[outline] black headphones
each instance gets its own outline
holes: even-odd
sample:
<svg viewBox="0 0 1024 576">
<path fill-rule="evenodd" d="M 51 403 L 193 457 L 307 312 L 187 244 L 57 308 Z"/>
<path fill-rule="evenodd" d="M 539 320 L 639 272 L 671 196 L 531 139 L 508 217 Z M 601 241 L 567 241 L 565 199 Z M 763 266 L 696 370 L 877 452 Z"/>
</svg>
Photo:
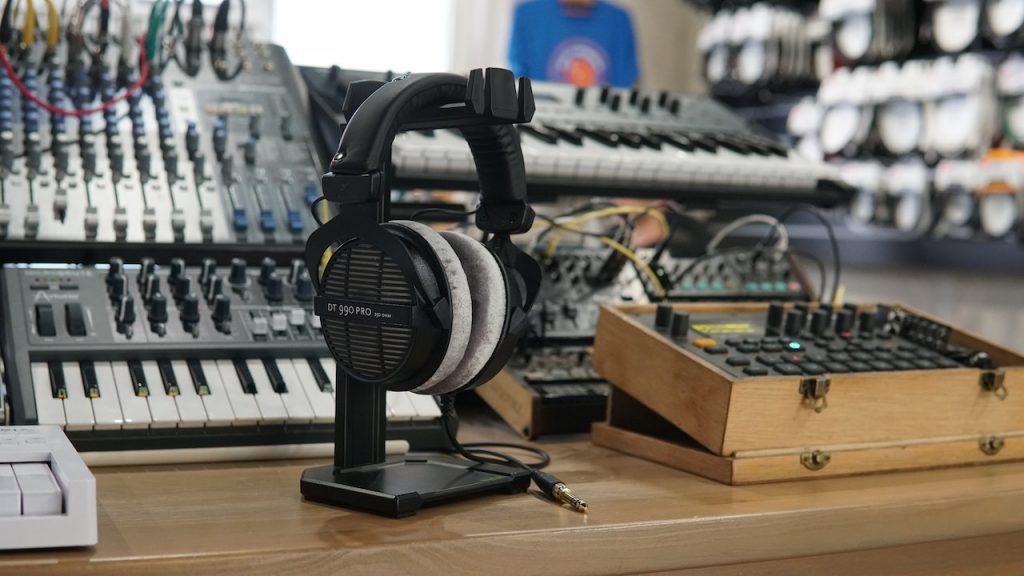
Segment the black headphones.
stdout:
<svg viewBox="0 0 1024 576">
<path fill-rule="evenodd" d="M 514 75 L 505 69 L 474 70 L 468 78 L 452 74 L 410 74 L 376 86 L 350 117 L 328 172 L 322 178 L 324 198 L 339 205 L 338 214 L 312 233 L 306 243 L 306 264 L 317 291 L 314 307 L 331 353 L 349 378 L 393 390 L 439 395 L 471 388 L 490 380 L 505 365 L 528 326 L 528 315 L 540 287 L 541 272 L 538 263 L 512 243 L 510 235 L 529 231 L 535 216 L 527 201 L 524 160 L 513 122 L 529 122 L 534 107 L 528 79 L 520 79 L 518 95 Z M 485 244 L 458 232 L 439 232 L 413 221 L 386 221 L 391 148 L 395 134 L 403 129 L 457 126 L 473 151 L 482 200 L 476 214 L 476 226 L 492 236 Z M 321 274 L 320 263 L 328 249 L 333 251 Z"/>
</svg>

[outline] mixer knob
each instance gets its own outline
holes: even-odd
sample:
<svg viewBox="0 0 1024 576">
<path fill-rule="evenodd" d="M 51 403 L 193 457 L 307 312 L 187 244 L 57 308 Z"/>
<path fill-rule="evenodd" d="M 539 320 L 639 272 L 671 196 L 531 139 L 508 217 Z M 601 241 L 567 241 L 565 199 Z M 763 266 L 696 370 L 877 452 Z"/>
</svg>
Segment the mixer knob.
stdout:
<svg viewBox="0 0 1024 576">
<path fill-rule="evenodd" d="M 193 174 L 198 183 L 206 180 L 205 169 L 205 155 L 198 153 L 192 157 L 193 165 Z"/>
<path fill-rule="evenodd" d="M 167 307 L 167 301 L 163 294 L 157 292 L 152 296 L 147 317 L 152 331 L 161 336 L 166 335 L 166 329 L 165 325 L 168 320 Z"/>
<path fill-rule="evenodd" d="M 280 120 L 280 133 L 283 140 L 290 141 L 293 139 L 292 122 L 291 115 L 286 113 L 281 115 Z"/>
<path fill-rule="evenodd" d="M 819 308 L 814 311 L 811 317 L 809 330 L 814 336 L 819 337 L 823 335 L 828 327 L 831 320 L 831 311 L 823 308 Z"/>
<path fill-rule="evenodd" d="M 252 115 L 249 119 L 249 130 L 251 138 L 255 139 L 259 139 L 261 134 L 260 127 L 260 123 L 261 117 L 258 115 Z"/>
<path fill-rule="evenodd" d="M 200 319 L 199 310 L 199 300 L 195 294 L 190 293 L 183 298 L 180 317 L 183 327 L 185 331 L 191 333 L 194 337 L 198 337 L 198 324 Z"/>
<path fill-rule="evenodd" d="M 305 269 L 305 264 L 303 260 L 299 259 L 292 259 L 289 265 L 289 270 L 287 280 L 289 284 L 295 285 L 300 275 Z"/>
<path fill-rule="evenodd" d="M 205 258 L 202 262 L 199 277 L 199 282 L 201 286 L 207 286 L 211 278 L 215 275 L 216 269 L 216 260 L 209 258 Z"/>
<path fill-rule="evenodd" d="M 152 274 L 146 277 L 145 283 L 142 289 L 142 293 L 144 302 L 150 303 L 154 296 L 158 295 L 160 290 L 160 278 L 156 274 Z"/>
<path fill-rule="evenodd" d="M 227 183 L 234 182 L 233 160 L 233 156 L 229 155 L 220 157 L 221 163 L 221 178 Z"/>
<path fill-rule="evenodd" d="M 124 274 L 118 273 L 113 278 L 110 285 L 109 294 L 111 302 L 116 302 L 128 293 L 128 282 L 127 278 Z"/>
<path fill-rule="evenodd" d="M 262 260 L 260 268 L 259 283 L 264 286 L 268 280 L 274 273 L 277 267 L 276 263 L 272 258 L 267 257 Z"/>
<path fill-rule="evenodd" d="M 673 308 L 670 303 L 661 303 L 657 305 L 654 325 L 656 330 L 665 331 L 669 329 L 672 320 Z"/>
<path fill-rule="evenodd" d="M 785 310 L 782 303 L 776 301 L 769 304 L 766 321 L 765 336 L 778 336 L 781 332 L 783 325 Z"/>
<path fill-rule="evenodd" d="M 300 274 L 295 285 L 295 299 L 302 302 L 307 302 L 312 300 L 314 295 L 314 288 L 308 271 L 303 270 Z"/>
<path fill-rule="evenodd" d="M 108 293 L 116 276 L 123 274 L 124 270 L 122 258 L 116 257 L 111 257 L 108 262 L 108 266 L 109 266 L 105 281 L 108 288 Z"/>
<path fill-rule="evenodd" d="M 784 330 L 784 335 L 791 337 L 795 337 L 799 335 L 803 328 L 805 317 L 802 311 L 795 309 L 790 311 L 785 315 Z"/>
<path fill-rule="evenodd" d="M 688 333 L 690 318 L 688 313 L 684 311 L 673 312 L 671 327 L 671 337 L 678 339 L 685 339 Z"/>
<path fill-rule="evenodd" d="M 275 303 L 281 302 L 283 299 L 283 281 L 281 277 L 275 273 L 272 273 L 267 279 L 265 285 L 265 297 L 268 302 Z"/>
<path fill-rule="evenodd" d="M 115 147 L 110 151 L 109 158 L 112 178 L 117 179 L 123 174 L 124 166 L 124 153 L 120 147 Z"/>
<path fill-rule="evenodd" d="M 192 279 L 185 275 L 177 280 L 173 287 L 173 295 L 176 302 L 180 303 L 192 290 Z"/>
<path fill-rule="evenodd" d="M 227 334 L 231 334 L 231 302 L 228 296 L 222 294 L 218 294 L 213 301 L 213 307 L 212 318 L 218 331 Z"/>
<path fill-rule="evenodd" d="M 66 146 L 62 140 L 54 138 L 52 152 L 54 159 L 54 166 L 59 175 L 67 173 L 69 162 L 69 154 Z"/>
<path fill-rule="evenodd" d="M 117 331 L 130 339 L 133 334 L 132 324 L 135 322 L 136 318 L 134 307 L 134 300 L 131 296 L 121 297 L 117 304 L 117 309 L 115 317 Z"/>
<path fill-rule="evenodd" d="M 169 178 L 173 180 L 178 177 L 178 153 L 172 148 L 166 151 L 163 157 L 164 161 L 165 169 Z"/>
<path fill-rule="evenodd" d="M 227 133 L 225 125 L 221 122 L 218 121 L 213 130 L 213 146 L 217 159 L 222 161 L 225 156 L 227 137 Z"/>
<path fill-rule="evenodd" d="M 140 260 L 140 270 L 137 278 L 137 282 L 140 287 L 144 286 L 148 277 L 154 274 L 156 267 L 155 260 L 149 257 L 145 257 Z"/>
<path fill-rule="evenodd" d="M 147 179 L 151 173 L 151 164 L 152 156 L 147 147 L 138 148 L 136 155 L 136 163 L 138 171 L 143 180 Z"/>
<path fill-rule="evenodd" d="M 852 310 L 845 307 L 836 313 L 835 327 L 835 332 L 839 335 L 848 335 L 853 328 L 855 312 Z"/>
<path fill-rule="evenodd" d="M 865 338 L 869 338 L 873 336 L 875 330 L 876 320 L 876 312 L 872 311 L 866 311 L 860 313 L 858 317 L 858 332 L 860 337 Z"/>
<path fill-rule="evenodd" d="M 199 135 L 195 121 L 188 121 L 185 137 L 186 149 L 190 160 L 194 160 L 199 148 Z"/>
<path fill-rule="evenodd" d="M 212 302 L 215 298 L 223 292 L 223 279 L 215 274 L 209 279 L 204 296 L 208 302 Z"/>
<path fill-rule="evenodd" d="M 170 261 L 170 272 L 167 281 L 170 286 L 175 286 L 184 275 L 185 271 L 185 263 L 183 259 L 179 258 L 175 258 Z"/>
<path fill-rule="evenodd" d="M 256 163 L 256 149 L 257 139 L 250 137 L 243 146 L 243 153 L 246 164 L 253 165 Z"/>
<path fill-rule="evenodd" d="M 231 261 L 228 283 L 232 286 L 237 288 L 246 286 L 249 282 L 247 271 L 247 264 L 245 260 L 236 258 Z"/>
<path fill-rule="evenodd" d="M 95 174 L 96 168 L 97 156 L 92 144 L 88 144 L 83 142 L 81 151 L 83 171 L 89 176 Z"/>
</svg>

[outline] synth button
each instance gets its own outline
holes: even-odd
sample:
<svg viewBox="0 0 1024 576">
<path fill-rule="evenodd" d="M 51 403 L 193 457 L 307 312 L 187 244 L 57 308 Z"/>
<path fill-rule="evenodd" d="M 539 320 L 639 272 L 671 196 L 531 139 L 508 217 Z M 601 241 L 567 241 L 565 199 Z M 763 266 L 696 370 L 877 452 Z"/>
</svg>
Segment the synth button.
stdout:
<svg viewBox="0 0 1024 576">
<path fill-rule="evenodd" d="M 252 319 L 252 333 L 254 337 L 261 338 L 265 338 L 269 333 L 269 324 L 266 318 L 261 316 L 257 316 Z"/>
<path fill-rule="evenodd" d="M 871 361 L 875 359 L 873 354 L 865 352 L 851 352 L 850 355 L 851 358 L 858 361 L 867 362 Z"/>
<path fill-rule="evenodd" d="M 180 391 L 179 385 L 170 360 L 158 360 L 157 364 L 165 393 L 169 396 L 173 397 L 179 395 Z"/>
<path fill-rule="evenodd" d="M 737 350 L 743 353 L 752 354 L 756 353 L 760 351 L 760 346 L 756 345 L 746 344 L 742 344 L 736 348 Z"/>
<path fill-rule="evenodd" d="M 916 367 L 910 362 L 906 360 L 896 359 L 891 362 L 894 367 L 899 370 L 912 370 Z"/>
<path fill-rule="evenodd" d="M 137 360 L 130 360 L 128 363 L 129 373 L 133 390 L 135 396 L 144 398 L 149 396 L 149 388 L 148 383 L 141 361 Z"/>
<path fill-rule="evenodd" d="M 779 358 L 775 356 L 771 356 L 764 354 L 758 355 L 755 359 L 759 362 L 763 364 L 771 366 L 783 362 Z"/>
<path fill-rule="evenodd" d="M 763 376 L 768 374 L 768 370 L 766 368 L 758 366 L 748 366 L 743 369 L 744 373 L 751 376 Z"/>
<path fill-rule="evenodd" d="M 827 350 L 830 352 L 840 352 L 846 349 L 846 344 L 842 342 L 832 342 L 827 345 Z"/>
<path fill-rule="evenodd" d="M 956 368 L 963 367 L 958 363 L 957 362 L 947 358 L 939 357 L 933 361 L 941 368 Z"/>
<path fill-rule="evenodd" d="M 760 339 L 752 338 L 744 338 L 743 340 L 742 338 L 742 343 L 746 345 L 759 345 L 761 341 Z"/>
<path fill-rule="evenodd" d="M 921 369 L 934 369 L 938 367 L 938 365 L 930 360 L 926 359 L 918 358 L 910 361 L 916 368 Z"/>
<path fill-rule="evenodd" d="M 717 343 L 714 339 L 708 338 L 699 338 L 693 340 L 693 345 L 699 348 L 716 347 Z"/>
<path fill-rule="evenodd" d="M 895 355 L 891 352 L 881 349 L 875 352 L 874 356 L 876 360 L 887 361 L 891 361 L 895 359 Z"/>
<path fill-rule="evenodd" d="M 761 350 L 765 352 L 779 352 L 783 350 L 783 346 L 778 343 L 768 343 L 761 346 Z"/>
<path fill-rule="evenodd" d="M 782 340 L 779 338 L 771 337 L 767 337 L 769 338 L 763 338 L 759 341 L 762 345 L 767 344 L 781 344 Z"/>
<path fill-rule="evenodd" d="M 86 325 L 85 321 L 83 308 L 81 304 L 76 302 L 70 302 L 65 304 L 65 312 L 66 328 L 69 335 L 77 337 L 83 337 L 87 335 Z"/>
<path fill-rule="evenodd" d="M 849 367 L 851 371 L 858 372 L 868 372 L 872 370 L 872 367 L 868 364 L 864 362 L 853 360 L 844 363 Z"/>
<path fill-rule="evenodd" d="M 882 348 L 874 344 L 866 343 L 860 343 L 859 346 L 860 349 L 866 352 L 873 352 Z"/>
<path fill-rule="evenodd" d="M 735 356 L 731 356 L 726 358 L 726 363 L 732 366 L 747 366 L 750 364 L 750 360 L 745 357 Z"/>
<path fill-rule="evenodd" d="M 37 334 L 42 337 L 56 337 L 56 330 L 53 306 L 49 303 L 41 303 L 35 305 L 36 323 Z"/>
<path fill-rule="evenodd" d="M 284 394 L 288 393 L 288 389 L 284 379 L 274 359 L 264 358 L 262 362 L 270 380 L 271 386 L 275 393 L 280 394 Z"/>
<path fill-rule="evenodd" d="M 829 373 L 846 373 L 850 371 L 848 367 L 842 363 L 838 362 L 831 361 L 822 363 L 822 364 Z"/>
<path fill-rule="evenodd" d="M 805 362 L 799 365 L 800 367 L 806 375 L 818 375 L 826 373 L 827 370 L 826 367 L 821 364 L 812 362 Z"/>
<path fill-rule="evenodd" d="M 780 363 L 773 366 L 773 369 L 777 372 L 784 375 L 801 375 L 803 372 L 800 367 L 792 364 L 784 363 Z"/>
<path fill-rule="evenodd" d="M 850 354 L 845 352 L 836 352 L 829 355 L 831 359 L 836 361 L 843 362 L 851 360 Z"/>
<path fill-rule="evenodd" d="M 270 318 L 270 326 L 274 333 L 284 333 L 287 331 L 288 319 L 284 313 L 277 312 L 272 314 Z"/>
<path fill-rule="evenodd" d="M 884 361 L 878 360 L 874 360 L 867 363 L 875 370 L 882 371 L 892 371 L 896 369 L 896 368 L 892 363 Z"/>
<path fill-rule="evenodd" d="M 252 375 L 245 360 L 235 359 L 232 362 L 240 383 L 242 389 L 245 394 L 257 394 L 255 383 Z"/>
<path fill-rule="evenodd" d="M 806 359 L 811 362 L 822 363 L 828 361 L 829 357 L 825 355 L 821 354 L 807 354 Z"/>
<path fill-rule="evenodd" d="M 725 340 L 725 344 L 729 346 L 737 346 L 741 344 L 741 340 L 737 338 L 729 338 Z"/>
<path fill-rule="evenodd" d="M 717 355 L 724 354 L 728 353 L 728 348 L 721 346 L 709 346 L 703 348 L 704 352 L 711 355 Z"/>
<path fill-rule="evenodd" d="M 189 359 L 185 361 L 192 379 L 194 388 L 197 394 L 201 396 L 206 396 L 210 394 L 210 388 L 200 361 L 196 359 Z"/>
</svg>

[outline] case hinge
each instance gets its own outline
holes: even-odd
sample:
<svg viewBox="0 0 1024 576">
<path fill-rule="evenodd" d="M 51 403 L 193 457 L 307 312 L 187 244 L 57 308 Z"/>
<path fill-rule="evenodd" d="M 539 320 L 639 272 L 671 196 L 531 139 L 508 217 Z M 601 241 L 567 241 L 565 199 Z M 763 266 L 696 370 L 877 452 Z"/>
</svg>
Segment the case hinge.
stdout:
<svg viewBox="0 0 1024 576">
<path fill-rule="evenodd" d="M 996 455 L 1003 448 L 1005 441 L 1002 437 L 996 436 L 984 436 L 979 441 L 979 449 L 985 454 L 989 456 Z"/>
<path fill-rule="evenodd" d="M 810 405 L 817 414 L 828 407 L 827 396 L 830 386 L 830 379 L 826 377 L 813 377 L 801 379 L 799 387 L 799 392 L 803 398 L 803 402 Z"/>
<path fill-rule="evenodd" d="M 819 450 L 812 450 L 814 451 L 803 452 L 800 456 L 800 461 L 803 466 L 808 469 L 814 471 L 820 470 L 830 463 L 831 459 L 831 455 L 830 452 Z"/>
<path fill-rule="evenodd" d="M 986 391 L 992 392 L 999 400 L 1004 400 L 1008 395 L 1008 391 L 1005 385 L 1005 371 L 1002 369 L 994 369 L 990 370 L 984 370 L 981 374 L 979 382 L 981 387 Z"/>
</svg>

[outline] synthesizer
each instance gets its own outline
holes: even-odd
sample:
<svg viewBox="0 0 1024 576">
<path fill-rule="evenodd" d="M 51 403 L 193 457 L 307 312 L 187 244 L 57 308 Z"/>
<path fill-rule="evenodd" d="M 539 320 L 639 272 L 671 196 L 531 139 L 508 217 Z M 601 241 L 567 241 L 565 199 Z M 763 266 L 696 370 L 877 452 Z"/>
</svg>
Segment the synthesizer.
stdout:
<svg viewBox="0 0 1024 576">
<path fill-rule="evenodd" d="M 282 47 L 268 44 L 247 44 L 248 65 L 232 80 L 219 80 L 208 66 L 190 77 L 172 63 L 160 71 L 151 65 L 142 87 L 106 111 L 77 117 L 52 114 L 23 96 L 9 75 L 0 71 L 0 240 L 4 261 L 72 260 L 101 253 L 126 255 L 181 250 L 236 252 L 247 249 L 277 252 L 295 252 L 315 225 L 307 207 L 318 194 L 319 169 L 309 136 L 302 84 Z M 96 105 L 124 89 L 115 82 L 115 64 L 76 82 L 58 61 L 40 68 L 25 67 L 18 76 L 28 90 L 58 106 L 84 108 Z"/>
<path fill-rule="evenodd" d="M 531 194 L 562 194 L 665 198 L 713 203 L 732 200 L 757 201 L 796 201 L 831 206 L 850 200 L 850 190 L 840 182 L 836 168 L 804 159 L 710 98 L 693 95 L 606 88 L 583 88 L 553 83 L 533 82 L 536 110 L 532 123 L 518 126 Z M 411 188 L 474 189 L 477 181 L 470 152 L 461 136 L 448 130 L 404 132 L 396 137 L 392 153 L 396 185 Z M 388 80 L 391 74 L 303 68 L 312 101 L 315 121 L 325 154 L 333 154 L 339 121 L 343 121 L 341 108 L 348 82 L 356 78 Z"/>
<path fill-rule="evenodd" d="M 332 444 L 337 370 L 321 336 L 319 318 L 312 313 L 313 286 L 301 260 L 282 263 L 266 258 L 253 267 L 238 257 L 223 267 L 208 259 L 196 268 L 176 259 L 161 267 L 149 258 L 130 265 L 115 257 L 108 264 L 93 266 L 47 265 L 5 267 L 2 271 L 2 343 L 12 425 L 47 424 L 62 427 L 79 452 L 104 452 L 107 456 L 86 456 L 90 462 L 150 462 L 172 459 L 223 459 L 315 455 L 310 445 L 325 447 L 328 455 Z M 437 449 L 443 444 L 439 408 L 431 396 L 389 392 L 388 438 L 413 449 Z M 117 457 L 122 450 L 134 453 L 129 457 Z"/>
</svg>

